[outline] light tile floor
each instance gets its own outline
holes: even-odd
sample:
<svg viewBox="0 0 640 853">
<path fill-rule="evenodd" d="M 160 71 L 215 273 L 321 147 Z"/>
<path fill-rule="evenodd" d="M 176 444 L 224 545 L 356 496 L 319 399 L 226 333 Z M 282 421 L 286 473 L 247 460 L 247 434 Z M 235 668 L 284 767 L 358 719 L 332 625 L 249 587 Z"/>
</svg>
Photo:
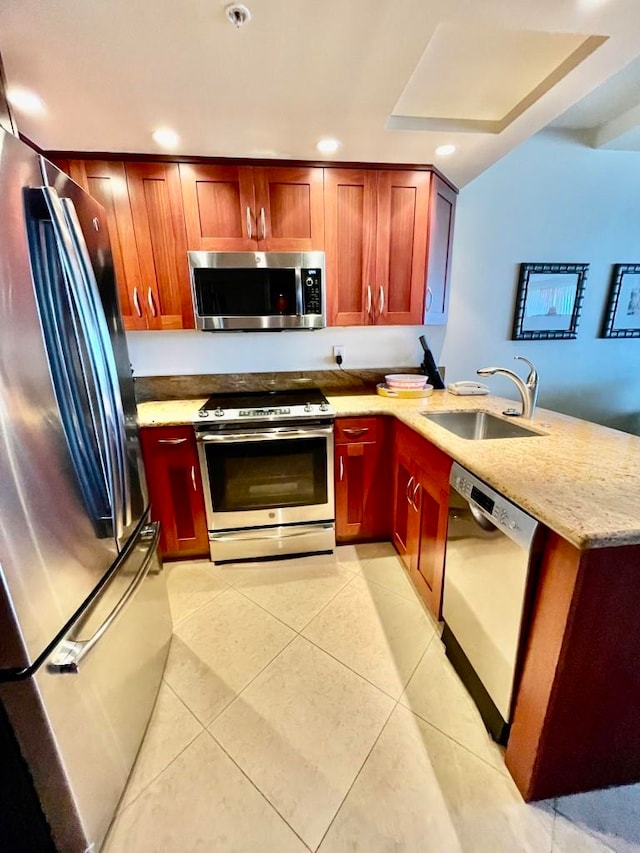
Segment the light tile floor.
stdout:
<svg viewBox="0 0 640 853">
<path fill-rule="evenodd" d="M 527 805 L 523 802 L 504 765 L 503 751 L 488 738 L 476 709 L 444 656 L 439 627 L 425 610 L 391 545 L 383 544 L 338 547 L 335 555 L 220 567 L 201 561 L 166 565 L 174 626 L 174 637 L 161 691 L 143 746 L 105 846 L 106 853 L 296 853 L 317 850 L 321 853 L 516 853 L 587 853 L 640 851 L 640 784 Z"/>
</svg>

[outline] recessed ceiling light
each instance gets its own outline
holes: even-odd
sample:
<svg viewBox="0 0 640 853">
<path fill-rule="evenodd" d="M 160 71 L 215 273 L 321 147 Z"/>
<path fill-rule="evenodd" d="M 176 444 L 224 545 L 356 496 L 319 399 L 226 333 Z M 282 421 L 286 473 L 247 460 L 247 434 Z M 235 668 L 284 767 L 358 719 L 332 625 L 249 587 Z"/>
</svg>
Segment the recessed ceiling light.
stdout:
<svg viewBox="0 0 640 853">
<path fill-rule="evenodd" d="M 180 139 L 176 132 L 167 128 L 162 128 L 153 132 L 152 137 L 155 142 L 162 147 L 171 149 L 177 147 L 180 141 Z"/>
<path fill-rule="evenodd" d="M 438 156 L 449 156 L 456 152 L 456 146 L 453 144 L 447 144 L 439 146 L 435 149 L 435 154 Z"/>
<path fill-rule="evenodd" d="M 28 115 L 37 115 L 45 113 L 46 109 L 44 103 L 40 97 L 32 91 L 18 87 L 8 89 L 7 93 L 7 97 L 12 106 L 18 110 Z"/>
<path fill-rule="evenodd" d="M 340 142 L 338 140 L 331 138 L 325 138 L 318 141 L 316 147 L 318 151 L 324 154 L 328 154 L 335 153 L 340 146 Z"/>
</svg>

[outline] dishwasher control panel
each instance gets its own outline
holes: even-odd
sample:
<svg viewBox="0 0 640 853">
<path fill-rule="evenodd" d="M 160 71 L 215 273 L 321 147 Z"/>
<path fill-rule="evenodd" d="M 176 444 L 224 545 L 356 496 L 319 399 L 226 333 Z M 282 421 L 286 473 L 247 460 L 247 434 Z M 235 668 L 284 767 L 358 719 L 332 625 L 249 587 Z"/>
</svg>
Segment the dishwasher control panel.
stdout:
<svg viewBox="0 0 640 853">
<path fill-rule="evenodd" d="M 470 472 L 454 462 L 451 471 L 450 482 L 457 492 L 479 510 L 494 524 L 509 536 L 524 546 L 531 541 L 537 527 L 538 522 L 506 498 L 498 493 Z"/>
</svg>

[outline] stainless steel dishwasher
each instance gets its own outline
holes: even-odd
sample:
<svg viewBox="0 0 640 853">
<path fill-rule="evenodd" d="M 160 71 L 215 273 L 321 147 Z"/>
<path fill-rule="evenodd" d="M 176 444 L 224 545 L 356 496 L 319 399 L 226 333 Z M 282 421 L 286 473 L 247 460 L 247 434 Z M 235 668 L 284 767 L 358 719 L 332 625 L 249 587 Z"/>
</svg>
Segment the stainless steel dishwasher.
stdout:
<svg viewBox="0 0 640 853">
<path fill-rule="evenodd" d="M 455 462 L 452 467 L 443 599 L 444 643 L 447 655 L 477 705 L 486 726 L 495 741 L 507 743 L 515 686 L 521 662 L 523 626 L 528 617 L 539 559 L 542 528 L 537 521 Z"/>
</svg>

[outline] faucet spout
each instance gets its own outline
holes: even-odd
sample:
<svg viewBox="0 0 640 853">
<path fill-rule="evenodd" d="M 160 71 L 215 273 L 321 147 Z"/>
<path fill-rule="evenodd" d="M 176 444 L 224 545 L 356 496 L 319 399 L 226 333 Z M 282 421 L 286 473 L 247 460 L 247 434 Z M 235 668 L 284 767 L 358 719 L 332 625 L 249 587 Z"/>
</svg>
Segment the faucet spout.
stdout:
<svg viewBox="0 0 640 853">
<path fill-rule="evenodd" d="M 530 366 L 530 372 L 526 381 L 513 371 L 506 368 L 498 367 L 485 367 L 477 370 L 477 374 L 481 376 L 503 375 L 512 380 L 518 389 L 522 403 L 522 417 L 532 420 L 537 399 L 538 387 L 538 377 L 537 370 L 531 362 L 520 356 L 516 356 L 513 358 L 525 361 Z"/>
</svg>

